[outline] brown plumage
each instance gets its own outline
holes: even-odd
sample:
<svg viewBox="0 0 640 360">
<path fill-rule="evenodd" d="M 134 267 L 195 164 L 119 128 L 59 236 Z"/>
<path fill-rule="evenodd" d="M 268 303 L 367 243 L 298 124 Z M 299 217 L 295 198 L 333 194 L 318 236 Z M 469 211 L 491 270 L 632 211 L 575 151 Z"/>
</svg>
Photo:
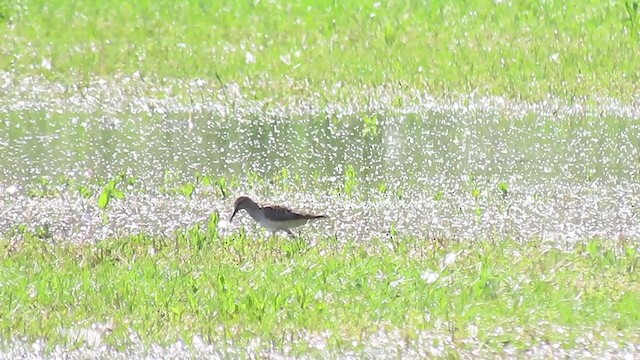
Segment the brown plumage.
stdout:
<svg viewBox="0 0 640 360">
<path fill-rule="evenodd" d="M 325 218 L 325 215 L 319 215 L 307 214 L 296 212 L 286 207 L 275 205 L 269 205 L 267 206 L 263 206 L 262 209 L 266 217 L 268 218 L 280 220 L 285 220 L 316 219 Z"/>
<path fill-rule="evenodd" d="M 257 204 L 251 199 L 245 196 L 241 196 L 236 199 L 234 203 L 234 210 L 229 221 L 231 222 L 239 210 L 244 210 L 257 222 L 263 227 L 274 233 L 280 230 L 285 232 L 292 236 L 294 236 L 290 229 L 303 225 L 312 220 L 326 218 L 326 215 L 318 215 L 301 213 L 282 206 L 273 205 L 261 206 Z"/>
</svg>

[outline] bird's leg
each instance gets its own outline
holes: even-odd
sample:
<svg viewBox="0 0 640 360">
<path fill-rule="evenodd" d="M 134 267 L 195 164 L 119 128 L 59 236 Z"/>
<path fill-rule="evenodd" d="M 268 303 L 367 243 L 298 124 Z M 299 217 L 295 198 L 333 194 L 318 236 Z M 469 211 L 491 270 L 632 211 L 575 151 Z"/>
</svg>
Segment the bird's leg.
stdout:
<svg viewBox="0 0 640 360">
<path fill-rule="evenodd" d="M 273 240 L 276 236 L 276 232 L 271 230 L 269 230 L 269 236 L 267 236 L 266 242 L 265 242 L 269 248 L 269 256 L 273 257 Z"/>
<path fill-rule="evenodd" d="M 297 236 L 289 229 L 284 230 L 286 231 L 288 235 L 292 238 L 294 238 Z"/>
</svg>

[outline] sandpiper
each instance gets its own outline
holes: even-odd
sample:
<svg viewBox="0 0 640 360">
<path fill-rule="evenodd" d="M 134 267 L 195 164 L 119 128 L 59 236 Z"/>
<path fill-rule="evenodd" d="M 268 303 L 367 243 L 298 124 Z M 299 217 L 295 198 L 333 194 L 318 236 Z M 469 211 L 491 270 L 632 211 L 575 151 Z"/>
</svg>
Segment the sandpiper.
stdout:
<svg viewBox="0 0 640 360">
<path fill-rule="evenodd" d="M 234 210 L 229 222 L 231 222 L 238 211 L 243 209 L 257 222 L 263 227 L 267 229 L 274 235 L 278 230 L 283 231 L 292 237 L 296 235 L 290 229 L 303 225 L 312 220 L 326 218 L 326 215 L 316 215 L 300 213 L 292 210 L 285 207 L 273 205 L 261 206 L 248 197 L 242 196 L 236 199 L 234 203 Z"/>
</svg>

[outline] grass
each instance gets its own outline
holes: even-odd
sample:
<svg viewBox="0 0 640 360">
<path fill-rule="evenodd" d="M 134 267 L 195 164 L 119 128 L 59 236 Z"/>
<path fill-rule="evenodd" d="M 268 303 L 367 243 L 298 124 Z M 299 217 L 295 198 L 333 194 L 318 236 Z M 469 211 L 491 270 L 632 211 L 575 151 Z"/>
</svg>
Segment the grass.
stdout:
<svg viewBox="0 0 640 360">
<path fill-rule="evenodd" d="M 166 239 L 143 234 L 93 243 L 53 243 L 48 227 L 18 226 L 0 242 L 0 339 L 43 339 L 50 345 L 78 346 L 84 340 L 68 336 L 70 329 L 87 327 L 96 322 L 114 324 L 104 341 L 119 349 L 128 348 L 137 337 L 143 342 L 166 344 L 198 335 L 212 343 L 230 341 L 242 347 L 260 338 L 260 346 L 282 348 L 292 346 L 299 354 L 311 351 L 304 334 L 324 334 L 331 349 L 354 349 L 375 332 L 399 330 L 405 339 L 415 339 L 429 331 L 456 342 L 454 352 L 470 345 L 463 340 L 475 337 L 480 345 L 499 352 L 507 343 L 524 350 L 541 343 L 557 343 L 566 348 L 580 346 L 578 339 L 586 333 L 594 333 L 597 341 L 638 341 L 640 284 L 638 245 L 596 239 L 561 249 L 534 239 L 523 244 L 504 238 L 461 243 L 452 240 L 399 237 L 392 225 L 389 238 L 360 242 L 347 239 L 324 238 L 314 241 L 251 237 L 242 232 L 221 236 L 215 213 L 207 224 L 183 230 Z M 457 93 L 502 96 L 536 101 L 553 95 L 570 101 L 605 95 L 629 101 L 639 93 L 637 6 L 636 1 L 528 2 L 498 1 L 293 1 L 189 1 L 6 1 L 0 0 L 0 68 L 18 77 L 40 76 L 69 86 L 59 91 L 81 93 L 96 77 L 108 79 L 138 73 L 133 82 L 149 82 L 152 95 L 201 100 L 169 79 L 206 79 L 221 87 L 235 82 L 248 97 L 276 102 L 299 96 L 356 104 L 373 103 L 372 87 L 393 88 L 397 107 L 417 89 L 444 97 Z M 67 179 L 42 178 L 27 192 L 30 197 L 55 197 L 60 191 L 57 182 L 77 190 L 84 198 L 95 198 L 101 209 L 127 195 L 135 179 L 118 177 L 97 187 Z M 166 173 L 161 193 L 189 197 L 206 190 L 221 198 L 229 197 L 240 181 L 232 175 L 197 175 L 186 183 L 178 174 Z M 250 187 L 272 183 L 285 191 L 315 185 L 325 176 L 319 169 L 312 176 L 293 166 L 268 175 L 248 174 Z M 340 179 L 334 191 L 358 197 L 371 185 L 358 180 L 364 165 L 352 164 L 336 170 Z M 490 189 L 470 178 L 467 191 L 481 217 L 481 202 L 494 193 L 507 198 L 511 183 L 492 184 Z M 383 116 L 363 113 L 357 135 L 373 140 L 385 136 Z M 596 124 L 549 121 L 541 131 L 571 138 L 573 131 Z M 377 191 L 402 197 L 406 187 L 378 182 Z M 527 120 L 501 119 L 501 126 L 518 127 Z M 31 134 L 28 126 L 10 129 L 17 138 Z M 434 188 L 434 199 L 442 200 L 448 192 Z M 560 141 L 553 152 L 567 156 Z M 309 128 L 299 128 L 300 140 Z"/>
<path fill-rule="evenodd" d="M 204 78 L 224 84 L 239 83 L 245 92 L 257 98 L 284 98 L 295 95 L 317 94 L 328 99 L 349 99 L 353 89 L 382 85 L 406 89 L 423 89 L 440 96 L 456 93 L 489 94 L 536 100 L 552 95 L 570 100 L 601 95 L 630 100 L 637 93 L 640 73 L 635 60 L 639 55 L 636 1 L 526 2 L 483 0 L 459 1 L 363 1 L 359 2 L 329 1 L 196 1 L 184 2 L 139 0 L 125 3 L 111 0 L 95 1 L 30 0 L 19 2 L 0 1 L 0 68 L 10 70 L 20 76 L 40 75 L 62 82 L 81 86 L 94 76 L 109 78 L 119 73 L 130 74 L 137 72 L 144 78 Z"/>
<path fill-rule="evenodd" d="M 569 348 L 576 345 L 575 340 L 591 329 L 602 342 L 612 335 L 638 341 L 640 282 L 640 255 L 635 245 L 594 240 L 563 250 L 535 241 L 522 244 L 507 240 L 464 243 L 411 238 L 375 239 L 368 243 L 322 239 L 313 245 L 304 240 L 251 238 L 243 233 L 220 237 L 215 213 L 207 225 L 182 230 L 173 238 L 153 238 L 142 235 L 90 244 L 49 244 L 27 230 L 0 244 L 0 338 L 7 339 L 24 336 L 31 340 L 44 339 L 50 344 L 80 345 L 61 331 L 96 322 L 113 322 L 113 331 L 103 340 L 119 348 L 130 345 L 132 330 L 145 343 L 170 343 L 179 339 L 190 340 L 196 334 L 211 342 L 229 341 L 244 346 L 257 337 L 279 349 L 289 345 L 301 352 L 310 351 L 303 338 L 290 345 L 290 339 L 305 333 L 326 333 L 329 348 L 347 349 L 374 332 L 399 330 L 410 340 L 423 331 L 432 331 L 454 340 L 464 349 L 463 339 L 476 336 L 481 343 L 498 352 L 507 342 L 522 350 L 542 342 L 553 342 Z"/>
</svg>

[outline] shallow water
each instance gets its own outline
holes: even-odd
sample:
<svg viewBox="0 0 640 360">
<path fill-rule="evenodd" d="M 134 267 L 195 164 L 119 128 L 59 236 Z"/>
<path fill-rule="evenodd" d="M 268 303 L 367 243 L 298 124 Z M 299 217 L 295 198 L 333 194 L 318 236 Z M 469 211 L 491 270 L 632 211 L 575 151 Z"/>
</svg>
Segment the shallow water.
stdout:
<svg viewBox="0 0 640 360">
<path fill-rule="evenodd" d="M 232 224 L 227 223 L 234 197 L 243 193 L 263 202 L 273 202 L 328 215 L 330 219 L 296 230 L 311 242 L 333 235 L 342 241 L 409 236 L 451 241 L 484 238 L 545 239 L 558 246 L 571 247 L 575 242 L 595 237 L 636 240 L 640 239 L 640 106 L 603 99 L 593 103 L 568 104 L 552 98 L 538 104 L 462 95 L 437 100 L 422 92 L 390 87 L 346 89 L 336 85 L 336 94 L 351 93 L 353 97 L 306 96 L 285 101 L 255 100 L 232 84 L 222 90 L 205 81 L 149 80 L 124 76 L 109 80 L 96 79 L 81 85 L 57 83 L 38 78 L 17 78 L 8 72 L 0 76 L 0 234 L 13 238 L 19 225 L 39 232 L 54 241 L 93 241 L 143 232 L 171 237 L 179 229 L 205 223 L 213 212 L 221 213 L 220 232 L 229 235 L 244 225 L 252 233 L 263 234 L 245 214 Z M 76 351 L 60 347 L 45 353 L 43 342 L 30 343 L 16 338 L 0 353 L 0 358 L 87 358 L 221 357 L 241 354 L 279 358 L 294 357 L 289 347 L 273 349 L 256 338 L 253 345 L 207 344 L 195 336 L 190 347 L 180 342 L 168 347 L 136 344 L 120 351 L 104 343 L 100 334 Z M 326 347 L 328 334 L 301 334 L 317 357 L 443 357 L 453 347 L 464 357 L 489 357 L 498 355 L 474 336 L 452 343 L 445 330 L 420 334 L 410 343 L 398 332 L 372 334 L 358 345 L 358 352 L 336 352 Z M 573 344 L 533 343 L 525 350 L 506 345 L 499 356 L 632 357 L 640 352 L 638 346 L 615 338 L 604 340 L 588 332 Z M 106 210 L 99 209 L 96 198 L 104 185 L 122 171 L 136 180 L 130 185 L 119 185 L 126 197 L 111 202 Z M 214 180 L 227 178 L 231 192 L 224 198 Z M 197 185 L 191 197 L 182 195 L 179 188 L 188 182 Z M 209 175 L 215 182 L 208 185 L 196 181 L 196 174 Z M 78 190 L 82 185 L 94 193 L 86 198 Z M 93 336 L 93 328 L 82 333 Z"/>
<path fill-rule="evenodd" d="M 539 343 L 528 341 L 527 347 L 516 347 L 508 341 L 502 342 L 502 348 L 497 350 L 490 348 L 485 341 L 474 335 L 464 338 L 453 339 L 444 331 L 433 332 L 421 331 L 413 337 L 408 337 L 398 330 L 388 331 L 378 331 L 350 344 L 358 350 L 331 350 L 332 335 L 327 332 L 316 333 L 302 332 L 295 337 L 308 345 L 303 354 L 292 348 L 296 344 L 277 345 L 258 338 L 250 341 L 248 345 L 238 345 L 231 341 L 211 344 L 203 340 L 201 336 L 195 334 L 188 344 L 183 339 L 167 346 L 142 344 L 133 331 L 130 337 L 131 345 L 125 349 L 117 349 L 103 342 L 102 336 L 95 330 L 90 330 L 86 335 L 80 337 L 86 341 L 79 347 L 71 349 L 59 345 L 47 352 L 45 340 L 32 343 L 16 340 L 0 354 L 0 359 L 40 359 L 45 358 L 60 359 L 164 359 L 168 358 L 179 359 L 205 358 L 210 359 L 241 358 L 298 359 L 334 358 L 339 359 L 380 358 L 398 358 L 416 359 L 450 357 L 452 353 L 462 358 L 513 358 L 546 359 L 550 357 L 573 358 L 598 358 L 631 359 L 640 352 L 640 345 L 626 342 L 614 335 L 606 342 L 600 340 L 601 334 L 588 329 L 570 345 L 562 342 L 546 340 Z M 518 329 L 514 332 L 528 339 L 532 334 L 522 335 L 526 330 Z M 555 331 L 560 334 L 566 330 L 556 325 Z M 499 337 L 502 331 L 498 330 L 493 336 Z"/>
<path fill-rule="evenodd" d="M 131 76 L 90 82 L 81 87 L 33 78 L 21 79 L 2 73 L 0 112 L 3 116 L 0 139 L 0 230 L 6 234 L 20 224 L 49 227 L 50 235 L 59 240 L 93 240 L 143 231 L 171 235 L 174 230 L 205 220 L 214 210 L 227 217 L 234 196 L 247 193 L 262 202 L 284 203 L 292 207 L 329 214 L 331 220 L 300 231 L 308 237 L 329 236 L 362 240 L 394 234 L 455 239 L 510 237 L 522 240 L 537 237 L 565 243 L 593 237 L 639 239 L 638 205 L 640 201 L 640 109 L 606 99 L 594 104 L 565 104 L 556 99 L 534 104 L 495 98 L 455 97 L 437 100 L 423 93 L 404 93 L 392 88 L 354 89 L 353 101 L 338 99 L 333 102 L 312 97 L 291 99 L 289 103 L 252 100 L 235 85 L 221 90 L 204 81 L 147 81 Z M 125 199 L 113 201 L 105 213 L 97 208 L 97 195 L 109 179 L 122 172 L 136 179 L 134 185 L 125 189 Z M 195 181 L 196 173 L 236 181 L 226 199 L 216 194 L 215 186 L 198 185 L 191 199 L 169 190 Z M 234 231 L 240 225 L 253 226 L 245 217 L 231 227 L 222 221 L 223 231 Z M 94 194 L 87 200 L 77 192 L 77 184 L 85 184 Z M 345 188 L 351 167 L 355 171 L 351 190 Z M 499 191 L 499 182 L 507 186 Z"/>
</svg>

